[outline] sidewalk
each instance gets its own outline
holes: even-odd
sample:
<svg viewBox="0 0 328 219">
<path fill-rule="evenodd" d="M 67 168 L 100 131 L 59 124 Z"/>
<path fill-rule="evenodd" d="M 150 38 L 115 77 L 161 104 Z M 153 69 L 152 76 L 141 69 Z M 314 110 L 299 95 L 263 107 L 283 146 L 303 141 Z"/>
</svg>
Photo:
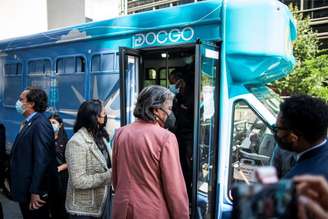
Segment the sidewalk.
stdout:
<svg viewBox="0 0 328 219">
<path fill-rule="evenodd" d="M 1 193 L 0 194 L 0 201 L 2 204 L 4 216 L 4 219 L 22 219 L 21 213 L 20 212 L 19 207 L 17 203 L 9 200 Z"/>
</svg>

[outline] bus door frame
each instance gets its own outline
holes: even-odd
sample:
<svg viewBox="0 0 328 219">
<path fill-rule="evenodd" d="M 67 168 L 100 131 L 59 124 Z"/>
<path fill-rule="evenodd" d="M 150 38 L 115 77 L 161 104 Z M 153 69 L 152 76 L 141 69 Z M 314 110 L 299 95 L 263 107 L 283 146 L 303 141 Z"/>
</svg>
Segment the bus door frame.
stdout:
<svg viewBox="0 0 328 219">
<path fill-rule="evenodd" d="M 201 136 L 200 127 L 200 112 L 201 107 L 200 102 L 201 93 L 202 77 L 202 59 L 204 55 L 202 51 L 208 49 L 218 53 L 218 55 L 216 63 L 216 70 L 215 74 L 216 78 L 215 82 L 214 103 L 214 123 L 212 143 L 214 147 L 213 150 L 213 156 L 214 164 L 211 171 L 211 178 L 209 183 L 213 184 L 212 185 L 211 190 L 207 192 L 208 201 L 207 205 L 209 209 L 206 211 L 210 213 L 210 217 L 206 216 L 205 218 L 213 218 L 213 219 L 217 217 L 217 191 L 218 151 L 218 134 L 219 129 L 218 124 L 219 109 L 220 73 L 220 46 L 219 42 L 215 44 L 208 42 L 202 42 L 198 39 L 195 46 L 195 78 L 194 99 L 194 129 L 193 152 L 193 172 L 192 187 L 191 214 L 191 218 L 196 219 L 202 219 L 203 217 L 201 214 L 201 209 L 197 204 L 202 200 L 199 200 L 201 195 L 198 195 L 198 180 L 200 168 L 200 140 Z M 210 168 L 208 173 L 210 175 Z"/>
<path fill-rule="evenodd" d="M 121 127 L 128 124 L 127 107 L 131 107 L 132 106 L 127 106 L 127 84 L 131 84 L 126 82 L 128 75 L 129 55 L 130 57 L 132 56 L 136 58 L 138 67 L 135 72 L 137 84 L 134 86 L 137 86 L 136 93 L 137 95 L 139 93 L 140 83 L 140 73 L 142 68 L 141 64 L 142 62 L 142 58 L 141 51 L 136 49 L 133 49 L 125 47 L 120 47 L 119 50 L 120 57 L 119 58 L 119 70 L 120 76 L 119 74 L 120 86 L 120 115 Z"/>
<path fill-rule="evenodd" d="M 191 218 L 195 219 L 202 218 L 197 208 L 198 189 L 199 163 L 200 165 L 199 153 L 200 147 L 199 143 L 200 135 L 200 103 L 199 99 L 200 97 L 202 66 L 202 47 L 208 47 L 220 54 L 220 46 L 198 40 L 196 43 L 177 45 L 179 46 L 159 47 L 155 50 L 167 49 L 167 48 L 194 47 L 195 51 L 195 79 L 194 108 L 195 106 L 194 115 L 194 124 L 193 157 L 193 169 L 191 211 Z M 137 75 L 138 85 L 137 93 L 139 93 L 140 89 L 143 84 L 142 67 L 142 53 L 156 48 L 149 48 L 140 50 L 123 47 L 119 47 L 120 55 L 119 61 L 120 65 L 120 100 L 121 122 L 121 126 L 128 124 L 127 117 L 127 82 L 126 84 L 128 69 L 128 56 L 132 56 L 138 58 L 138 67 L 136 75 Z M 217 213 L 217 206 L 216 201 L 217 193 L 216 189 L 217 185 L 218 154 L 218 111 L 219 101 L 220 69 L 220 56 L 217 62 L 215 92 L 215 98 L 214 133 L 213 146 L 214 144 L 214 159 L 213 174 L 211 178 L 211 182 L 214 188 L 209 192 L 210 196 L 210 203 L 207 203 L 209 207 L 208 212 L 211 212 L 211 218 L 215 218 Z"/>
</svg>

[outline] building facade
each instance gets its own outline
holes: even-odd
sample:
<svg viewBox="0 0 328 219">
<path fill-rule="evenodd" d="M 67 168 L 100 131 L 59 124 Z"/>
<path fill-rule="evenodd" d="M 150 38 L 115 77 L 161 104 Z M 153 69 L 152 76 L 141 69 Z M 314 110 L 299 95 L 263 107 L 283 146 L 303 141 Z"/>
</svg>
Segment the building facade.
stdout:
<svg viewBox="0 0 328 219">
<path fill-rule="evenodd" d="M 127 0 L 127 14 L 131 14 L 141 12 L 159 9 L 169 7 L 175 6 L 183 4 L 191 3 L 200 1 L 204 1 L 202 0 Z"/>
<path fill-rule="evenodd" d="M 296 4 L 299 9 L 304 15 L 305 16 L 309 16 L 311 20 L 311 25 L 314 30 L 317 31 L 321 44 L 321 48 L 323 48 L 328 49 L 328 0 L 280 0 L 284 3 L 288 5 L 291 3 Z"/>
</svg>

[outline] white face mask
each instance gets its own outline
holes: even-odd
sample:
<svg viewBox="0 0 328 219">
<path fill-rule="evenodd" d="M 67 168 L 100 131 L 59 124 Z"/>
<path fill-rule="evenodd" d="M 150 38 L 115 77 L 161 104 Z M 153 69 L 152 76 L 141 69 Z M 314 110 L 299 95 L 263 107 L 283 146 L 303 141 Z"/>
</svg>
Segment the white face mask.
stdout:
<svg viewBox="0 0 328 219">
<path fill-rule="evenodd" d="M 187 64 L 191 64 L 193 60 L 191 56 L 185 58 L 185 63 Z"/>
<path fill-rule="evenodd" d="M 23 104 L 20 100 L 17 100 L 16 105 L 16 111 L 21 114 L 25 114 L 24 113 L 26 110 Z"/>
<path fill-rule="evenodd" d="M 59 125 L 57 124 L 52 124 L 52 125 L 54 132 L 54 133 L 58 133 L 60 128 L 59 129 Z"/>
<path fill-rule="evenodd" d="M 172 84 L 170 85 L 169 86 L 169 90 L 174 94 L 178 94 L 179 92 L 179 88 L 176 88 L 176 84 Z"/>
</svg>

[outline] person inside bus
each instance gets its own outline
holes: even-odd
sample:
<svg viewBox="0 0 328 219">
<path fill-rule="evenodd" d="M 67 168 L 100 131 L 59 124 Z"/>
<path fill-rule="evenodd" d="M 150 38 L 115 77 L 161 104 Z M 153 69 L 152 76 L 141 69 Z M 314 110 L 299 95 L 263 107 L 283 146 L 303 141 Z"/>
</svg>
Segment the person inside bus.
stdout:
<svg viewBox="0 0 328 219">
<path fill-rule="evenodd" d="M 118 219 L 146 218 L 167 219 L 189 219 L 189 203 L 183 175 L 179 159 L 179 150 L 176 136 L 167 129 L 175 125 L 175 117 L 172 111 L 173 95 L 167 88 L 155 85 L 144 88 L 138 96 L 136 105 L 134 110 L 134 114 L 136 121 L 117 130 L 114 137 L 113 146 L 113 184 L 115 192 L 115 196 L 113 202 L 113 218 Z"/>
<path fill-rule="evenodd" d="M 66 197 L 66 209 L 73 219 L 90 219 L 102 217 L 110 209 L 110 194 L 109 194 L 111 182 L 111 161 L 110 157 L 111 153 L 108 146 L 109 136 L 105 128 L 107 120 L 107 116 L 100 100 L 89 100 L 82 103 L 78 111 L 76 121 L 74 127 L 74 134 L 67 144 L 65 155 L 68 167 L 69 176 Z"/>
<path fill-rule="evenodd" d="M 191 200 L 192 169 L 193 140 L 194 108 L 194 77 L 192 73 L 188 72 L 183 73 L 175 70 L 170 74 L 177 76 L 176 86 L 179 91 L 175 96 L 173 107 L 173 111 L 176 116 L 176 123 L 175 127 L 174 132 L 177 138 L 179 144 L 180 156 L 180 160 L 184 175 L 189 198 Z"/>
<path fill-rule="evenodd" d="M 65 150 L 68 139 L 64 126 L 62 118 L 56 113 L 50 116 L 49 119 L 52 125 L 54 132 L 55 145 L 56 155 L 58 174 L 59 179 L 58 182 L 58 192 L 56 197 L 52 206 L 52 213 L 56 215 L 51 215 L 55 218 L 64 218 L 62 219 L 68 218 L 65 208 L 65 204 L 67 184 L 68 177 L 67 166 L 65 158 Z"/>
<path fill-rule="evenodd" d="M 179 85 L 177 85 L 180 79 L 181 81 L 182 77 L 182 74 L 178 71 L 175 70 L 171 72 L 168 78 L 169 83 L 170 83 L 168 88 L 169 88 L 170 91 L 175 95 L 179 93 L 179 88 L 177 86 Z"/>
</svg>

